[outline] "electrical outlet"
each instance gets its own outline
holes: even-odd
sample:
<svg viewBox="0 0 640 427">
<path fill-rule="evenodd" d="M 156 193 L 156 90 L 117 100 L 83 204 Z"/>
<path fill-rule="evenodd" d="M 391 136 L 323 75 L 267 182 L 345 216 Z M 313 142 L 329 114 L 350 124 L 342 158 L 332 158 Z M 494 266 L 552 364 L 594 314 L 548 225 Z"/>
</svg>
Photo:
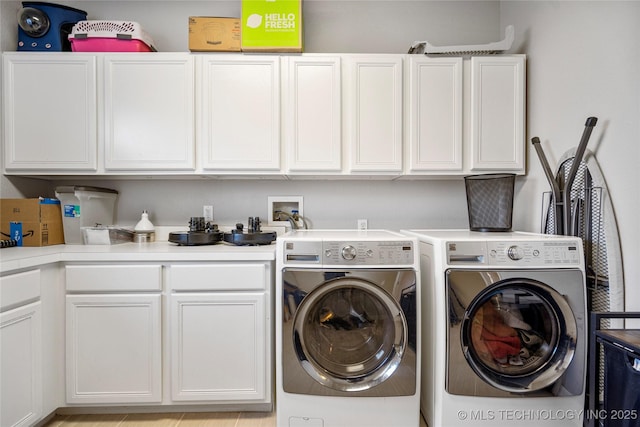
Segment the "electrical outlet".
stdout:
<svg viewBox="0 0 640 427">
<path fill-rule="evenodd" d="M 367 219 L 358 219 L 357 222 L 357 229 L 360 230 L 367 230 L 368 226 L 368 222 Z"/>
<path fill-rule="evenodd" d="M 211 205 L 204 205 L 203 208 L 203 216 L 205 220 L 205 222 L 209 222 L 213 221 L 214 214 L 213 213 L 213 206 Z"/>
</svg>

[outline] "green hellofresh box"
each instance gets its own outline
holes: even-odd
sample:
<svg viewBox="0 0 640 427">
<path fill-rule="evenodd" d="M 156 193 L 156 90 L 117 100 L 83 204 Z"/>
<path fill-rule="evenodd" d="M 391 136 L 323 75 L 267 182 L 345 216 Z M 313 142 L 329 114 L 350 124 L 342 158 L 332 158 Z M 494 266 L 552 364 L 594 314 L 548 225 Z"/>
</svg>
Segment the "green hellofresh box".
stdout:
<svg viewBox="0 0 640 427">
<path fill-rule="evenodd" d="M 302 26 L 302 0 L 242 0 L 242 50 L 248 52 L 302 52 L 302 41 L 303 37 Z"/>
</svg>

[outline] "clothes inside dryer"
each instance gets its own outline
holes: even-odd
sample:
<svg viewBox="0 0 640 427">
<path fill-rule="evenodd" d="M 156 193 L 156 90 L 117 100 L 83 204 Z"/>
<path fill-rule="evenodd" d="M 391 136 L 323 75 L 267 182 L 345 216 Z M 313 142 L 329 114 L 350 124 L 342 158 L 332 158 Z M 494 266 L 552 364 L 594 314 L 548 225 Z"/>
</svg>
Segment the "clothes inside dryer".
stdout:
<svg viewBox="0 0 640 427">
<path fill-rule="evenodd" d="M 494 294 L 469 315 L 471 326 L 469 330 L 471 344 L 470 348 L 486 368 L 508 375 L 518 375 L 531 373 L 544 364 L 552 354 L 558 340 L 558 327 L 552 310 L 548 303 L 529 291 L 516 288 L 508 288 Z"/>
<path fill-rule="evenodd" d="M 482 382 L 495 389 L 510 393 L 531 393 L 554 394 L 553 386 L 563 375 L 573 360 L 578 336 L 576 321 L 571 306 L 565 297 L 556 290 L 542 281 L 515 276 L 509 272 L 492 271 L 450 270 L 447 274 L 447 289 L 449 305 L 449 326 L 448 337 L 449 359 L 447 391 L 457 394 L 468 394 L 471 382 L 463 383 L 453 380 L 452 370 L 459 370 L 453 364 L 459 354 L 464 356 L 464 360 Z M 579 274 L 575 272 L 536 272 L 535 276 L 553 284 Z M 576 393 L 582 387 L 575 387 Z"/>
</svg>

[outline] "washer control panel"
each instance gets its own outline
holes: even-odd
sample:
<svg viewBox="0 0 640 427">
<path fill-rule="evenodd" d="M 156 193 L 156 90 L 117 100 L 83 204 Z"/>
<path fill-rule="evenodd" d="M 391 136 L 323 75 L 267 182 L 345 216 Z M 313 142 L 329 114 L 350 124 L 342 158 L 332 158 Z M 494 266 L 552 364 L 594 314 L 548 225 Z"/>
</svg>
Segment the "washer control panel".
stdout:
<svg viewBox="0 0 640 427">
<path fill-rule="evenodd" d="M 332 241 L 323 241 L 323 264 L 328 265 L 354 264 L 361 265 L 401 265 L 412 264 L 414 261 L 414 252 L 413 242 L 409 241 L 358 241 L 354 242 Z"/>
<path fill-rule="evenodd" d="M 354 265 L 371 266 L 394 265 L 409 265 L 414 264 L 415 256 L 415 249 L 413 241 L 405 240 L 397 241 L 293 241 L 284 243 L 284 263 L 289 264 L 297 264 L 302 263 L 324 265 Z"/>
<path fill-rule="evenodd" d="M 448 264 L 454 265 L 528 265 L 543 266 L 580 265 L 582 261 L 581 256 L 581 249 L 578 242 L 572 241 L 465 241 L 461 242 L 446 242 Z"/>
</svg>

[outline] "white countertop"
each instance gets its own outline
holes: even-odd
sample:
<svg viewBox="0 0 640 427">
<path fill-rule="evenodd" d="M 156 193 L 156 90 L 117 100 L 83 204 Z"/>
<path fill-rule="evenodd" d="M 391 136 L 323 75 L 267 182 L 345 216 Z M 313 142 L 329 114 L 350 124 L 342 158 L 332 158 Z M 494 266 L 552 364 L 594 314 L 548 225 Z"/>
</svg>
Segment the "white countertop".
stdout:
<svg viewBox="0 0 640 427">
<path fill-rule="evenodd" d="M 274 261 L 276 244 L 257 246 L 239 246 L 223 243 L 213 245 L 193 246 L 181 246 L 164 241 L 151 243 L 125 243 L 113 245 L 58 245 L 42 247 L 21 247 L 3 248 L 0 252 L 0 273 L 57 262 L 95 262 L 146 261 L 166 262 L 189 261 Z"/>
</svg>

